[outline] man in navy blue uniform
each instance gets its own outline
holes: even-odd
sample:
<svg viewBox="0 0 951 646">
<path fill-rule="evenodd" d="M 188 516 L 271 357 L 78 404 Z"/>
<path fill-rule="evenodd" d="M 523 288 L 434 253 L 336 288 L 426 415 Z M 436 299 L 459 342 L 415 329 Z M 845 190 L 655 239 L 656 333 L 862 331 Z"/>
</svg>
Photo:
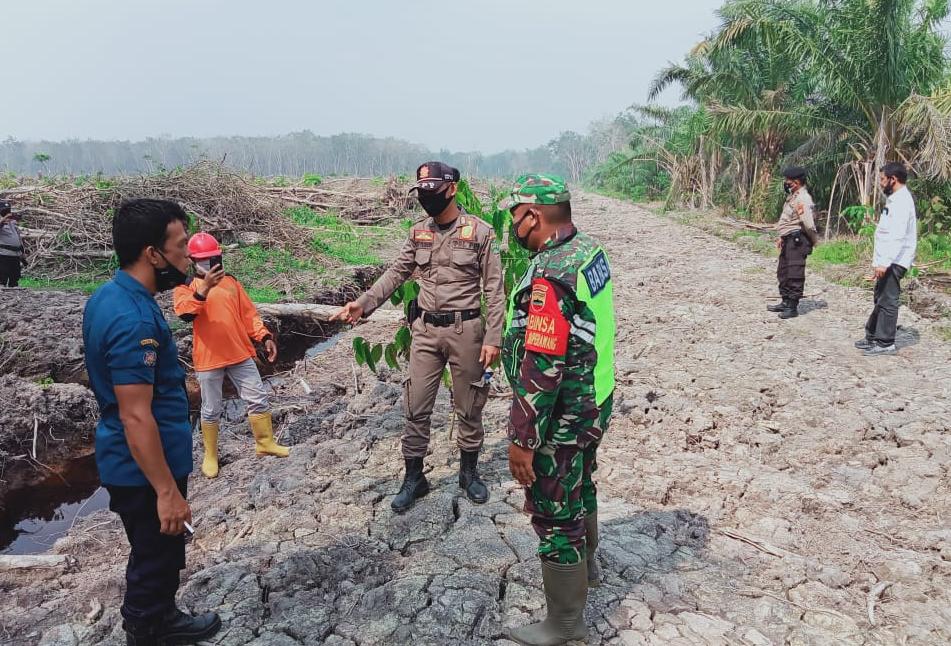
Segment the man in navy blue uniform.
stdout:
<svg viewBox="0 0 951 646">
<path fill-rule="evenodd" d="M 194 617 L 178 610 L 175 603 L 180 571 L 185 565 L 185 532 L 192 515 L 186 500 L 187 478 L 192 469 L 192 441 L 184 372 L 179 362 L 176 344 L 153 295 L 184 283 L 191 263 L 187 253 L 187 215 L 179 205 L 165 200 L 138 199 L 123 203 L 113 219 L 113 240 L 120 271 L 91 297 L 84 310 L 83 329 L 87 373 L 101 411 L 96 433 L 96 459 L 101 481 L 110 494 L 110 509 L 120 516 L 131 547 L 126 576 L 127 586 L 121 612 L 128 645 L 188 644 L 210 637 L 220 629 L 220 618 L 213 612 Z"/>
</svg>

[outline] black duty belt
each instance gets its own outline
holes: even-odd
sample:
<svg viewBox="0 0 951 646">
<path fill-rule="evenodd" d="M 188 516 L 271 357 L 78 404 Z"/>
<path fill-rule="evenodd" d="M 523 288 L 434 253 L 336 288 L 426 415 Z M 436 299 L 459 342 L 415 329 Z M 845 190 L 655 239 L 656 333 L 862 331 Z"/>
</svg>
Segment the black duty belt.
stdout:
<svg viewBox="0 0 951 646">
<path fill-rule="evenodd" d="M 783 240 L 784 239 L 796 236 L 802 235 L 802 231 L 800 230 L 796 230 L 782 236 Z"/>
<path fill-rule="evenodd" d="M 481 311 L 477 309 L 469 310 L 442 312 L 423 312 L 423 319 L 426 324 L 432 325 L 438 327 L 448 327 L 455 324 L 457 313 L 461 316 L 461 321 L 467 321 L 481 317 Z"/>
<path fill-rule="evenodd" d="M 22 246 L 15 246 L 3 244 L 0 244 L 0 249 L 2 249 L 14 252 L 21 253 L 23 250 Z"/>
</svg>

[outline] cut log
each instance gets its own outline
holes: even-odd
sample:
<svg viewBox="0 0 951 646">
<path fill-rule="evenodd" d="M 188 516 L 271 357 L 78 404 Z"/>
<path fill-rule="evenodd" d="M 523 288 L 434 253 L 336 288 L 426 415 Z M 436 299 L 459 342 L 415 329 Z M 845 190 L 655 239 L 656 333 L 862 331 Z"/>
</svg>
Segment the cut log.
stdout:
<svg viewBox="0 0 951 646">
<path fill-rule="evenodd" d="M 338 306 L 317 304 L 285 303 L 269 304 L 256 304 L 260 316 L 268 316 L 278 318 L 297 318 L 316 323 L 326 323 L 342 309 Z M 373 313 L 373 320 L 393 323 L 399 322 L 404 318 L 401 310 L 379 310 Z"/>
<path fill-rule="evenodd" d="M 68 558 L 66 555 L 0 555 L 0 571 L 37 568 L 47 568 L 65 566 Z"/>
</svg>

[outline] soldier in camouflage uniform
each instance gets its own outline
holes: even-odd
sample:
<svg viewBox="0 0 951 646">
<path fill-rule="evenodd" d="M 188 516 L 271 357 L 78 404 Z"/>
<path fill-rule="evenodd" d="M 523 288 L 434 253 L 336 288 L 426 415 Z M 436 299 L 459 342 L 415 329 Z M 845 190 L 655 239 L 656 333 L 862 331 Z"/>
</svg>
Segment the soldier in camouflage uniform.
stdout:
<svg viewBox="0 0 951 646">
<path fill-rule="evenodd" d="M 614 336 L 613 285 L 606 253 L 595 240 L 576 229 L 571 220 L 570 195 L 562 178 L 548 175 L 524 175 L 518 179 L 509 198 L 499 206 L 513 215 L 510 238 L 533 253 L 530 266 L 511 294 L 503 349 L 503 367 L 515 393 L 508 424 L 510 469 L 517 481 L 526 487 L 526 508 L 538 537 L 548 615 L 545 621 L 513 630 L 509 637 L 522 644 L 555 645 L 587 635 L 583 614 L 588 587 L 600 584 L 595 550 L 598 542 L 596 490 L 592 475 L 596 468 L 596 452 L 612 411 L 614 383 Z"/>
</svg>

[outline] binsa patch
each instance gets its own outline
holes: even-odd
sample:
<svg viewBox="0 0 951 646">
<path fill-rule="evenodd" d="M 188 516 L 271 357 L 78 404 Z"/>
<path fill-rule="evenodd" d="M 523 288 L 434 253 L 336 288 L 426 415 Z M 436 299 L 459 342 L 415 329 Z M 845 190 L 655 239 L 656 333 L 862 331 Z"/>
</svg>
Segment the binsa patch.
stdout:
<svg viewBox="0 0 951 646">
<path fill-rule="evenodd" d="M 525 340 L 525 350 L 553 356 L 562 356 L 566 355 L 570 327 L 562 312 L 552 284 L 544 279 L 537 279 L 533 281 Z"/>
</svg>

